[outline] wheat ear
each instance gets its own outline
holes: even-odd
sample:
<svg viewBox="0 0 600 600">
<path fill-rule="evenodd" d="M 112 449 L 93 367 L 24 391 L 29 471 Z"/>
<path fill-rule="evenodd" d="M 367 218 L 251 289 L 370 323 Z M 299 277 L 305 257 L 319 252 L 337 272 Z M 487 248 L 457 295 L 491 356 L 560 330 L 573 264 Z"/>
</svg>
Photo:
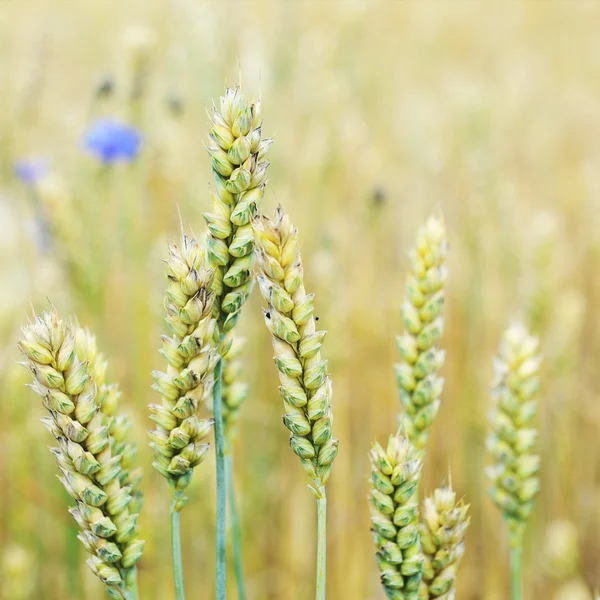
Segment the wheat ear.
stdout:
<svg viewBox="0 0 600 600">
<path fill-rule="evenodd" d="M 76 334 L 73 328 L 59 320 L 56 312 L 44 312 L 24 328 L 19 346 L 34 377 L 31 387 L 42 399 L 43 404 L 50 414 L 42 421 L 58 442 L 58 447 L 52 449 L 61 472 L 60 480 L 77 503 L 70 511 L 81 529 L 79 538 L 91 555 L 87 562 L 92 570 L 106 586 L 110 596 L 116 599 L 135 600 L 135 565 L 141 556 L 144 542 L 137 538 L 137 515 L 129 513 L 128 506 L 131 501 L 130 487 L 121 485 L 121 455 L 113 455 L 113 445 L 106 417 L 102 412 L 93 373 L 89 363 L 78 358 Z"/>
<path fill-rule="evenodd" d="M 214 295 L 211 290 L 213 271 L 205 266 L 204 253 L 194 239 L 183 234 L 180 246 L 170 245 L 166 274 L 168 282 L 165 301 L 166 321 L 172 336 L 162 336 L 162 347 L 159 351 L 168 363 L 166 372 L 155 371 L 153 388 L 162 395 L 162 403 L 150 405 L 151 418 L 158 426 L 150 435 L 155 457 L 153 465 L 166 479 L 173 497 L 175 510 L 180 511 L 186 500 L 184 493 L 191 480 L 194 467 L 201 463 L 209 447 L 203 440 L 213 427 L 213 419 L 200 419 L 199 408 L 212 392 L 214 368 L 219 358 L 214 340 L 215 320 L 211 315 Z"/>
<path fill-rule="evenodd" d="M 374 444 L 370 454 L 372 469 L 370 498 L 372 531 L 376 549 L 376 558 L 381 574 L 381 582 L 388 598 L 392 600 L 418 600 L 422 574 L 423 558 L 419 540 L 417 490 L 422 464 L 418 453 L 407 437 L 401 434 L 390 436 L 386 450 L 378 443 Z"/>
<path fill-rule="evenodd" d="M 221 334 L 225 334 L 233 328 L 239 317 L 240 311 L 253 286 L 254 243 L 251 221 L 264 194 L 269 163 L 264 158 L 273 141 L 262 137 L 261 101 L 249 103 L 238 87 L 228 90 L 220 101 L 220 110 L 213 106 L 209 114 L 212 124 L 207 150 L 211 158 L 215 189 L 212 195 L 212 211 L 204 214 L 208 228 L 207 247 L 210 263 L 214 267 L 215 315 L 218 319 Z"/>
<path fill-rule="evenodd" d="M 523 534 L 534 505 L 534 499 L 540 488 L 538 475 L 540 459 L 533 451 L 538 431 L 530 425 L 538 408 L 535 397 L 540 385 L 539 371 L 541 363 L 538 340 L 529 334 L 523 325 L 515 324 L 507 329 L 501 342 L 499 356 L 494 363 L 495 377 L 491 394 L 493 405 L 489 418 L 491 431 L 487 440 L 487 447 L 494 464 L 486 470 L 492 484 L 490 495 L 505 517 L 509 530 L 512 563 L 513 599 L 520 599 L 520 570 Z"/>
<path fill-rule="evenodd" d="M 464 553 L 465 535 L 470 522 L 468 515 L 469 506 L 457 501 L 455 493 L 450 484 L 435 490 L 433 494 L 424 501 L 419 525 L 421 546 L 424 558 L 423 573 L 419 594 L 419 600 L 427 600 L 435 598 L 449 600 L 455 596 L 455 584 L 457 568 Z"/>
<path fill-rule="evenodd" d="M 217 319 L 221 338 L 231 331 L 239 318 L 241 309 L 253 287 L 254 243 L 251 221 L 264 194 L 269 163 L 264 158 L 273 141 L 262 137 L 261 101 L 248 102 L 239 87 L 228 89 L 220 100 L 220 110 L 213 106 L 209 114 L 212 123 L 207 149 L 211 158 L 215 189 L 212 195 L 212 211 L 204 214 L 208 228 L 207 247 L 210 263 L 215 269 L 213 288 L 215 292 L 214 314 Z M 221 378 L 228 359 L 224 358 L 217 366 L 215 375 L 214 400 L 217 494 L 217 600 L 224 600 L 226 592 L 226 500 L 228 487 L 232 506 L 235 505 L 232 473 L 229 474 L 230 485 L 226 485 L 225 436 L 223 429 L 222 383 Z M 239 535 L 236 522 L 234 526 L 234 539 L 233 550 L 236 573 L 241 573 L 241 551 L 237 542 Z M 244 596 L 243 582 L 238 578 L 238 593 L 241 600 Z"/>
<path fill-rule="evenodd" d="M 405 410 L 401 418 L 402 428 L 418 450 L 424 449 L 430 433 L 430 429 L 438 411 L 444 382 L 438 373 L 444 362 L 445 354 L 438 346 L 443 328 L 444 286 L 447 275 L 446 258 L 448 246 L 444 221 L 441 215 L 434 215 L 419 229 L 415 247 L 410 251 L 411 269 L 406 279 L 404 302 L 400 310 L 405 329 L 404 334 L 397 337 L 397 345 L 402 360 L 395 368 L 400 397 Z"/>
<path fill-rule="evenodd" d="M 214 296 L 212 289 L 214 270 L 206 268 L 204 252 L 193 239 L 184 234 L 179 246 L 171 244 L 166 273 L 168 284 L 165 301 L 166 321 L 172 336 L 162 336 L 162 347 L 159 351 L 167 362 L 167 373 L 155 371 L 153 388 L 162 395 L 162 403 L 150 405 L 151 418 L 158 427 L 149 433 L 155 456 L 153 465 L 167 480 L 172 497 L 171 514 L 172 549 L 177 600 L 184 600 L 184 591 L 180 538 L 180 512 L 187 499 L 184 494 L 191 480 L 194 468 L 202 462 L 210 446 L 204 440 L 212 428 L 214 420 L 200 418 L 200 407 L 210 396 L 214 383 L 214 372 L 219 359 L 215 337 L 216 321 L 212 316 Z"/>
</svg>

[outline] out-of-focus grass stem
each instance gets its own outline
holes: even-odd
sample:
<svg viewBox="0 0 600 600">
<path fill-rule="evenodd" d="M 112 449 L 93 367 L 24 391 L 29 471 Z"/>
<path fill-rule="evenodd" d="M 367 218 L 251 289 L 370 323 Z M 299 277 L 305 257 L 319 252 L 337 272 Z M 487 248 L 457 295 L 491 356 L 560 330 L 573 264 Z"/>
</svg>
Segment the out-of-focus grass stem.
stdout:
<svg viewBox="0 0 600 600">
<path fill-rule="evenodd" d="M 512 600 L 522 600 L 521 568 L 522 566 L 522 545 L 520 544 L 517 546 L 512 548 L 510 557 L 511 563 L 511 596 Z"/>
</svg>

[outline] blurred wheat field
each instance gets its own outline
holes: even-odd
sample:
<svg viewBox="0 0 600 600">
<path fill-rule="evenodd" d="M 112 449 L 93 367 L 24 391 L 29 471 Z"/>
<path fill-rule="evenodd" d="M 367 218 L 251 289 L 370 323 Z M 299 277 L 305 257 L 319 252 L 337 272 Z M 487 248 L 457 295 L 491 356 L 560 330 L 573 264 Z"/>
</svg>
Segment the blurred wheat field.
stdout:
<svg viewBox="0 0 600 600">
<path fill-rule="evenodd" d="M 265 133 L 274 136 L 265 211 L 282 203 L 300 229 L 307 285 L 316 295 L 319 326 L 327 331 L 327 355 L 334 388 L 333 406 L 340 451 L 329 485 L 328 597 L 334 600 L 382 600 L 370 535 L 367 500 L 368 452 L 372 439 L 384 439 L 395 426 L 400 405 L 393 374 L 407 255 L 417 229 L 432 210 L 444 211 L 450 242 L 445 332 L 441 344 L 447 352 L 441 410 L 432 431 L 422 487 L 428 494 L 451 472 L 453 486 L 471 505 L 472 522 L 458 578 L 458 598 L 495 600 L 508 597 L 507 539 L 501 517 L 486 493 L 484 445 L 493 357 L 502 331 L 514 318 L 524 318 L 540 338 L 545 360 L 540 414 L 541 490 L 526 538 L 525 598 L 589 599 L 600 584 L 600 376 L 597 365 L 600 354 L 600 175 L 600 4 L 595 1 L 426 0 L 421 2 L 191 2 L 70 3 L 64 0 L 5 0 L 0 7 L 0 457 L 0 597 L 6 600 L 104 598 L 102 586 L 88 570 L 48 446 L 51 439 L 38 423 L 43 411 L 26 388 L 27 374 L 17 363 L 16 337 L 31 311 L 52 304 L 92 328 L 124 393 L 123 404 L 133 418 L 145 475 L 142 526 L 147 545 L 140 567 L 141 598 L 173 598 L 168 528 L 168 499 L 161 478 L 149 465 L 147 402 L 156 401 L 149 372 L 162 362 L 156 350 L 163 329 L 164 257 L 182 222 L 199 236 L 205 230 L 201 215 L 209 206 L 210 165 L 204 146 L 208 129 L 205 108 L 240 77 L 246 94 L 262 97 Z M 243 359 L 251 396 L 242 409 L 235 461 L 249 598 L 303 600 L 313 595 L 315 509 L 301 469 L 287 447 L 271 347 L 256 292 L 245 309 L 240 325 L 249 342 Z M 81 255 L 91 252 L 96 289 L 83 295 L 74 289 L 51 240 L 46 240 L 27 190 L 13 175 L 14 161 L 31 156 L 48 156 L 54 180 L 53 194 Z M 214 597 L 214 464 L 211 458 L 198 469 L 182 520 L 186 582 L 191 598 Z M 142 156 L 133 164 L 103 169 L 81 149 L 80 138 L 92 119 L 112 115 L 137 126 L 143 135 Z"/>
</svg>

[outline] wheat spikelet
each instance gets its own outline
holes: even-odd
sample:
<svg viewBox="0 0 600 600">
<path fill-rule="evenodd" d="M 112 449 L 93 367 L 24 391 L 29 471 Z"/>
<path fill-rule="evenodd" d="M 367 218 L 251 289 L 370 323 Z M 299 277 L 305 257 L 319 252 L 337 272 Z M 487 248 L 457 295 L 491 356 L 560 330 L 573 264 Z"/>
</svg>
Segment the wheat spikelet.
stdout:
<svg viewBox="0 0 600 600">
<path fill-rule="evenodd" d="M 444 362 L 445 352 L 437 347 L 443 328 L 444 285 L 447 275 L 446 259 L 447 251 L 446 230 L 442 215 L 433 215 L 418 232 L 415 246 L 410 255 L 412 268 L 406 279 L 405 298 L 401 311 L 405 331 L 403 335 L 397 337 L 397 344 L 402 360 L 395 368 L 400 397 L 406 413 L 401 418 L 402 427 L 418 450 L 424 449 L 430 433 L 430 428 L 439 408 L 440 402 L 439 398 L 443 388 L 443 379 L 437 374 Z"/>
<path fill-rule="evenodd" d="M 302 265 L 298 244 L 298 232 L 291 224 L 289 218 L 279 206 L 274 221 L 264 216 L 255 220 L 255 227 L 260 273 L 257 277 L 261 293 L 268 304 L 268 309 L 263 311 L 266 325 L 273 337 L 276 364 L 281 382 L 280 391 L 285 407 L 284 423 L 291 433 L 290 444 L 293 451 L 301 460 L 302 465 L 315 484 L 314 490 L 318 498 L 322 497 L 330 471 L 338 450 L 338 440 L 332 437 L 332 415 L 330 404 L 332 390 L 326 361 L 321 358 L 320 351 L 326 331 L 316 331 L 313 313 L 314 294 L 305 294 Z"/>
<path fill-rule="evenodd" d="M 376 549 L 376 558 L 381 574 L 381 581 L 388 598 L 392 600 L 417 600 L 422 573 L 423 559 L 419 542 L 417 489 L 421 468 L 421 461 L 418 453 L 407 437 L 398 434 L 390 436 L 386 450 L 378 442 L 373 445 L 370 456 L 372 466 L 370 498 L 372 531 Z"/>
<path fill-rule="evenodd" d="M 130 487 L 120 485 L 121 455 L 113 455 L 111 438 L 105 416 L 101 412 L 94 375 L 94 368 L 77 357 L 77 342 L 74 329 L 59 320 L 56 312 L 44 312 L 25 328 L 19 346 L 34 377 L 31 388 L 40 396 L 50 415 L 42 420 L 44 424 L 57 440 L 59 446 L 52 449 L 61 472 L 60 480 L 77 504 L 69 510 L 81 529 L 79 538 L 91 555 L 88 563 L 94 573 L 104 582 L 112 598 L 124 598 L 135 572 L 133 568 L 142 554 L 144 541 L 137 539 L 137 515 L 129 513 L 128 506 L 131 500 Z"/>
<path fill-rule="evenodd" d="M 212 122 L 208 150 L 211 159 L 216 191 L 212 195 L 212 212 L 203 214 L 208 226 L 207 247 L 210 263 L 215 269 L 214 285 L 215 299 L 214 315 L 217 319 L 222 335 L 231 330 L 237 321 L 241 309 L 253 287 L 254 241 L 251 223 L 257 205 L 263 197 L 269 163 L 264 159 L 273 140 L 262 138 L 261 101 L 249 103 L 237 87 L 227 90 L 220 103 L 220 110 L 213 106 L 209 114 Z"/>
<path fill-rule="evenodd" d="M 222 388 L 223 418 L 224 434 L 228 445 L 230 446 L 236 433 L 237 423 L 239 411 L 242 404 L 248 396 L 248 384 L 240 380 L 243 367 L 243 362 L 240 357 L 247 340 L 230 332 L 225 338 L 223 345 L 227 350 L 227 354 L 223 358 L 223 370 L 222 375 L 223 379 Z"/>
<path fill-rule="evenodd" d="M 120 481 L 121 485 L 130 487 L 131 500 L 128 506 L 129 512 L 139 514 L 143 503 L 143 495 L 140 488 L 142 473 L 142 467 L 134 467 L 134 460 L 137 455 L 137 445 L 129 441 L 128 435 L 132 425 L 130 417 L 119 410 L 121 391 L 116 383 L 106 383 L 106 374 L 107 364 L 102 354 L 98 353 L 95 336 L 88 330 L 79 328 L 76 333 L 76 348 L 77 356 L 80 361 L 87 361 L 90 373 L 96 385 L 101 413 L 105 416 L 109 429 L 112 454 L 121 456 L 121 464 Z"/>
<path fill-rule="evenodd" d="M 439 598 L 445 600 L 449 600 L 455 597 L 455 582 L 458 565 L 464 553 L 464 543 L 466 531 L 470 522 L 468 515 L 468 506 L 456 501 L 456 494 L 449 485 L 435 490 L 433 494 L 424 501 L 419 528 L 421 545 L 424 558 L 423 575 L 419 592 L 419 600 L 427 600 L 431 598 Z"/>
<path fill-rule="evenodd" d="M 504 515 L 509 527 L 512 547 L 519 547 L 526 523 L 533 509 L 535 496 L 539 490 L 538 474 L 540 458 L 532 453 L 538 431 L 530 426 L 537 409 L 536 393 L 539 387 L 539 370 L 541 363 L 538 340 L 529 334 L 523 325 L 515 324 L 506 331 L 500 345 L 500 353 L 494 364 L 495 376 L 492 392 L 493 407 L 490 416 L 491 431 L 487 441 L 487 447 L 495 464 L 486 470 L 492 484 L 490 495 Z"/>
<path fill-rule="evenodd" d="M 214 369 L 219 358 L 214 341 L 216 321 L 211 315 L 214 295 L 211 289 L 214 271 L 206 268 L 204 252 L 194 240 L 184 234 L 180 246 L 170 245 L 166 272 L 168 283 L 165 301 L 166 319 L 172 335 L 162 337 L 162 347 L 160 352 L 168 364 L 166 373 L 155 371 L 153 388 L 162 395 L 162 404 L 150 404 L 151 419 L 156 423 L 156 429 L 150 432 L 151 445 L 155 453 L 153 465 L 167 480 L 175 502 L 175 510 L 180 510 L 185 502 L 183 494 L 190 482 L 194 468 L 203 460 L 210 445 L 203 441 L 212 428 L 213 419 L 199 419 L 199 407 L 212 393 Z"/>
</svg>

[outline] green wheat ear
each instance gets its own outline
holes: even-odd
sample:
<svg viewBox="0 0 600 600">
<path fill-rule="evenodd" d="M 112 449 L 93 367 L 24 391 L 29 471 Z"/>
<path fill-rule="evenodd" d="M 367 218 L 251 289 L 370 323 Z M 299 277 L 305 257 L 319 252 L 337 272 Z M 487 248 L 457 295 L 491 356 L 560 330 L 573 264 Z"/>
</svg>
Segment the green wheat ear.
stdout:
<svg viewBox="0 0 600 600">
<path fill-rule="evenodd" d="M 314 483 L 313 490 L 318 497 L 322 497 L 338 448 L 338 440 L 332 436 L 333 417 L 330 405 L 332 389 L 326 361 L 321 358 L 321 349 L 326 332 L 316 330 L 316 322 L 313 314 L 314 294 L 307 294 L 304 287 L 302 262 L 299 251 L 298 232 L 280 206 L 273 219 L 263 216 L 254 221 L 257 242 L 260 273 L 258 279 L 260 291 L 268 306 L 263 312 L 265 323 L 272 335 L 275 362 L 281 383 L 279 390 L 282 397 L 285 411 L 283 422 L 291 433 L 290 442 L 291 449 L 299 458 L 304 469 Z"/>
<path fill-rule="evenodd" d="M 445 352 L 438 346 L 443 329 L 444 286 L 447 276 L 446 258 L 448 246 L 444 221 L 442 215 L 433 215 L 418 232 L 415 247 L 410 251 L 411 269 L 406 279 L 404 302 L 401 309 L 405 332 L 396 339 L 402 362 L 394 366 L 401 400 L 405 411 L 401 418 L 401 426 L 417 449 L 423 450 L 429 437 L 431 426 L 438 412 L 444 381 L 438 374 L 444 362 Z"/>
<path fill-rule="evenodd" d="M 422 576 L 423 560 L 419 538 L 417 490 L 422 465 L 419 454 L 409 440 L 401 434 L 391 435 L 385 450 L 378 442 L 373 445 L 370 456 L 372 468 L 370 498 L 372 531 L 376 549 L 376 557 L 381 576 L 381 582 L 389 600 L 417 600 Z"/>
<path fill-rule="evenodd" d="M 269 163 L 265 158 L 273 140 L 262 137 L 262 114 L 260 101 L 248 102 L 238 87 L 227 90 L 220 102 L 220 110 L 213 106 L 209 113 L 212 123 L 207 149 L 211 158 L 215 189 L 212 195 L 212 211 L 203 215 L 209 228 L 206 242 L 210 264 L 215 268 L 213 287 L 215 292 L 214 316 L 217 318 L 221 334 L 226 334 L 236 325 L 242 307 L 253 288 L 254 240 L 251 223 L 264 194 Z"/>
<path fill-rule="evenodd" d="M 530 425 L 537 410 L 536 394 L 540 384 L 539 371 L 541 363 L 538 340 L 529 334 L 521 324 L 512 325 L 505 333 L 500 346 L 500 353 L 494 364 L 495 370 L 495 379 L 491 393 L 493 404 L 489 419 L 491 430 L 487 440 L 487 447 L 494 464 L 486 470 L 492 484 L 490 494 L 495 503 L 502 512 L 509 526 L 511 546 L 515 548 L 520 547 L 525 526 L 533 510 L 534 499 L 540 488 L 538 476 L 540 457 L 533 453 L 538 431 Z"/>
<path fill-rule="evenodd" d="M 154 468 L 166 478 L 175 503 L 174 510 L 180 511 L 186 500 L 184 493 L 190 482 L 195 467 L 203 461 L 209 446 L 204 440 L 212 428 L 214 419 L 200 419 L 200 406 L 210 397 L 214 382 L 214 370 L 219 358 L 215 341 L 216 321 L 212 316 L 214 296 L 212 285 L 214 271 L 206 267 L 204 253 L 195 240 L 184 235 L 179 246 L 174 244 L 170 246 L 166 273 L 168 284 L 165 300 L 166 320 L 171 336 L 162 336 L 161 354 L 167 363 L 166 372 L 155 371 L 153 388 L 162 395 L 162 403 L 150 405 L 151 418 L 156 424 L 156 429 L 150 432 L 151 446 L 154 451 Z"/>
<path fill-rule="evenodd" d="M 425 499 L 421 513 L 420 534 L 421 547 L 424 557 L 423 576 L 419 593 L 419 600 L 427 600 L 431 598 L 440 598 L 444 599 L 453 598 L 455 594 L 455 585 L 457 569 L 464 552 L 466 530 L 470 522 L 468 515 L 469 506 L 457 501 L 455 493 L 450 485 L 435 490 L 431 496 Z"/>
<path fill-rule="evenodd" d="M 119 599 L 133 597 L 129 595 L 135 586 L 135 565 L 141 556 L 144 544 L 138 537 L 137 514 L 130 512 L 132 487 L 125 481 L 129 475 L 122 468 L 123 455 L 113 453 L 116 443 L 110 432 L 110 421 L 102 410 L 98 390 L 98 381 L 103 378 L 104 361 L 96 356 L 95 349 L 88 336 L 78 339 L 73 328 L 59 320 L 56 312 L 44 312 L 24 328 L 19 346 L 34 377 L 31 387 L 42 399 L 42 403 L 50 414 L 42 420 L 59 445 L 52 450 L 61 472 L 60 480 L 77 504 L 69 510 L 80 527 L 79 538 L 91 556 L 87 561 L 92 570 L 106 586 L 110 596 Z"/>
</svg>

